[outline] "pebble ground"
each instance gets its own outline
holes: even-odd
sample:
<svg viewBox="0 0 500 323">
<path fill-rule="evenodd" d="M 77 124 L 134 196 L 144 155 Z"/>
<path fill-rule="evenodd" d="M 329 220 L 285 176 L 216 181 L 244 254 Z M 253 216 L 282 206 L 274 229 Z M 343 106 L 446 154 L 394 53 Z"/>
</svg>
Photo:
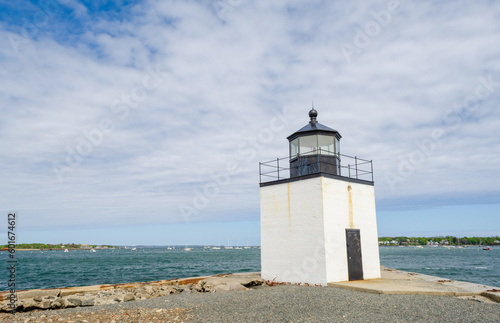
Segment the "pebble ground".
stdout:
<svg viewBox="0 0 500 323">
<path fill-rule="evenodd" d="M 0 322 L 109 322 L 113 323 L 124 322 L 364 322 L 500 322 L 500 304 L 490 304 L 444 296 L 412 295 L 387 295 L 373 294 L 329 287 L 283 286 L 257 288 L 245 291 L 236 291 L 213 293 L 197 293 L 172 295 L 150 299 L 103 306 L 32 312 L 0 315 Z"/>
</svg>

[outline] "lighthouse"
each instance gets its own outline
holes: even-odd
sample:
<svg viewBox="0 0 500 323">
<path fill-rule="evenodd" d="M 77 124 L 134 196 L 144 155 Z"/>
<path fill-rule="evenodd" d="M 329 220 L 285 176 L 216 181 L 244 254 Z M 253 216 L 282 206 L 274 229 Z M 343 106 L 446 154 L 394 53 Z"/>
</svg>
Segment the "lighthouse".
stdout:
<svg viewBox="0 0 500 323">
<path fill-rule="evenodd" d="M 287 138 L 289 143 L 289 156 L 259 163 L 260 179 L 261 253 L 261 277 L 267 281 L 277 283 L 284 283 L 318 285 L 324 286 L 331 282 L 380 278 L 380 269 L 372 160 L 340 154 L 340 141 L 342 137 L 339 132 L 318 122 L 318 113 L 313 107 L 309 112 L 310 122 Z"/>
</svg>

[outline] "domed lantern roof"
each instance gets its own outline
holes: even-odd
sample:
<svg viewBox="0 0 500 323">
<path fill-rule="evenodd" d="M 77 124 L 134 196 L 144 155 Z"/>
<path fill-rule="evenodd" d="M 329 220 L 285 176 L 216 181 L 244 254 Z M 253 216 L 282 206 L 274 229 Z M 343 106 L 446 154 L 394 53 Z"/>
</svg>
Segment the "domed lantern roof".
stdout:
<svg viewBox="0 0 500 323">
<path fill-rule="evenodd" d="M 321 124 L 317 120 L 318 113 L 313 107 L 309 112 L 310 122 L 305 126 L 294 133 L 287 138 L 290 144 L 290 160 L 292 161 L 296 158 L 302 156 L 322 155 L 337 156 L 340 152 L 340 139 L 342 138 L 339 132 L 333 129 Z"/>
<path fill-rule="evenodd" d="M 309 112 L 310 122 L 305 126 L 286 138 L 290 141 L 295 139 L 300 136 L 304 136 L 312 134 L 322 134 L 326 135 L 333 136 L 339 141 L 342 137 L 338 131 L 324 125 L 316 121 L 318 113 L 313 107 Z"/>
</svg>

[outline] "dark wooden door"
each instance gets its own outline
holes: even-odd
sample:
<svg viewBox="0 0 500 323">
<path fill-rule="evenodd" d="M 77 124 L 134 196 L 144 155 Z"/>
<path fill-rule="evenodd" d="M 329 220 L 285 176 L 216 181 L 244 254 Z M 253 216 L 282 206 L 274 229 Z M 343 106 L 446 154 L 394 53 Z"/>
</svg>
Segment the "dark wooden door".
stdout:
<svg viewBox="0 0 500 323">
<path fill-rule="evenodd" d="M 348 271 L 349 281 L 358 280 L 362 280 L 363 278 L 362 256 L 361 252 L 360 233 L 360 229 L 346 229 L 347 256 L 348 260 Z"/>
</svg>

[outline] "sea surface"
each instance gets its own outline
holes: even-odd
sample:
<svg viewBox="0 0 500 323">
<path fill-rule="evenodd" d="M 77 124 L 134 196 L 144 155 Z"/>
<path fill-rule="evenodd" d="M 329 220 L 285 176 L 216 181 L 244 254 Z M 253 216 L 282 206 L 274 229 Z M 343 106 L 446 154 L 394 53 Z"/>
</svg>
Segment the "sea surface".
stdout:
<svg viewBox="0 0 500 323">
<path fill-rule="evenodd" d="M 260 271 L 260 248 L 244 249 L 224 249 L 216 250 L 193 247 L 191 251 L 184 251 L 182 246 L 171 250 L 164 248 L 149 248 L 102 250 L 91 252 L 87 250 L 72 250 L 65 252 L 61 250 L 47 251 L 19 251 L 15 252 L 16 267 L 16 290 L 47 288 L 154 281 L 159 280 L 230 273 Z M 500 247 L 496 246 L 489 251 L 484 251 L 479 247 L 454 248 L 432 247 L 417 248 L 411 247 L 380 247 L 381 265 L 391 268 L 431 275 L 454 280 L 459 280 L 500 287 Z M 9 252 L 0 252 L 0 287 L 0 291 L 8 290 L 9 273 L 8 268 Z"/>
</svg>

